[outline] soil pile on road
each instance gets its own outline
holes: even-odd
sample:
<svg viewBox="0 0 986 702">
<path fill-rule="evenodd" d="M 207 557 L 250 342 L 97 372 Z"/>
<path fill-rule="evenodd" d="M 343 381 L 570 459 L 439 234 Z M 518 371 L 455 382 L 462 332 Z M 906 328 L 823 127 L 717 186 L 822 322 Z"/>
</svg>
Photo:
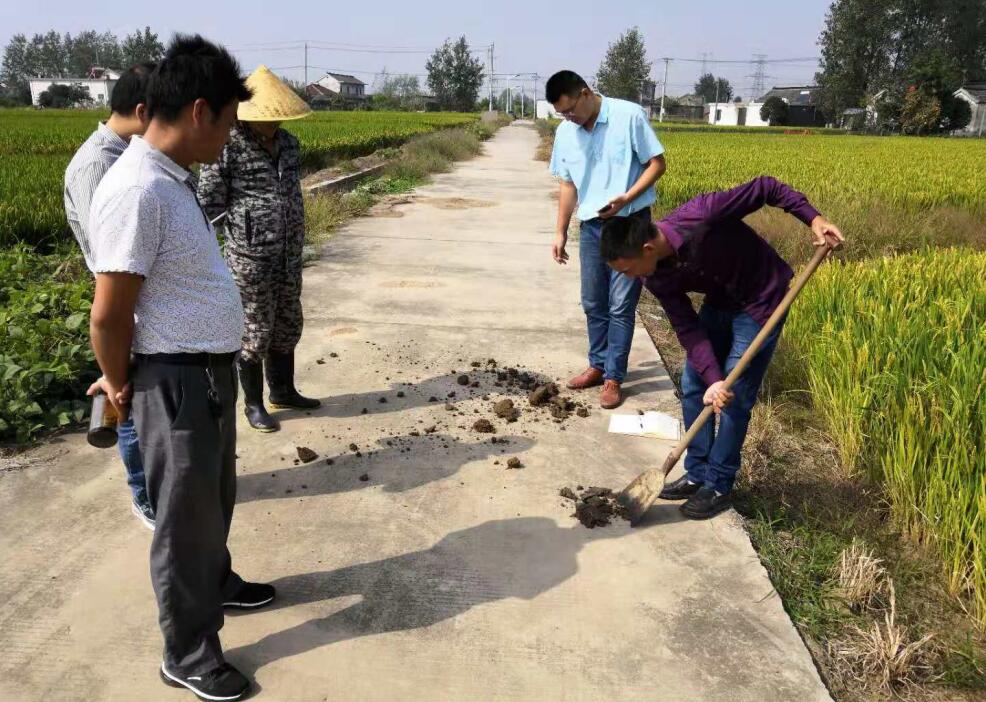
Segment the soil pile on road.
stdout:
<svg viewBox="0 0 986 702">
<path fill-rule="evenodd" d="M 608 488 L 596 487 L 580 488 L 580 494 L 568 487 L 564 487 L 559 492 L 560 496 L 575 503 L 575 512 L 571 515 L 576 518 L 587 528 L 610 525 L 614 518 L 628 520 L 628 515 L 625 509 L 619 504 L 613 491 Z"/>
</svg>

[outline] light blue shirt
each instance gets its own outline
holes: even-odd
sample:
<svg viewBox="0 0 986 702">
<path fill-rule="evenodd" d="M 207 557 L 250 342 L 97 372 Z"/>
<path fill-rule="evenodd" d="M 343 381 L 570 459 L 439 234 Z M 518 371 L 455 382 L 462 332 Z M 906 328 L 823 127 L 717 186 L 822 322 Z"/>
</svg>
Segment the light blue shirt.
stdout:
<svg viewBox="0 0 986 702">
<path fill-rule="evenodd" d="M 648 161 L 664 153 L 664 148 L 652 128 L 642 107 L 634 103 L 618 99 L 603 97 L 599 114 L 591 132 L 573 122 L 565 121 L 557 127 L 550 166 L 551 174 L 575 184 L 578 195 L 577 217 L 583 222 L 598 217 L 598 211 L 613 198 L 623 194 L 633 186 L 643 172 Z M 625 216 L 649 206 L 656 201 L 656 188 L 650 188 L 617 214 Z"/>
</svg>

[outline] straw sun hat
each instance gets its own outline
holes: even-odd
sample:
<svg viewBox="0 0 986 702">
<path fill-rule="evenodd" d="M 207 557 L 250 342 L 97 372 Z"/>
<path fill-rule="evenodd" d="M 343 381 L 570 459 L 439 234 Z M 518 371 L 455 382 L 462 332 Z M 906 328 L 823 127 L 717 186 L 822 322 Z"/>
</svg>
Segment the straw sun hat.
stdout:
<svg viewBox="0 0 986 702">
<path fill-rule="evenodd" d="M 252 99 L 239 103 L 237 115 L 239 120 L 250 122 L 276 122 L 299 119 L 309 115 L 313 110 L 288 86 L 276 76 L 265 65 L 261 65 L 246 79 L 246 83 L 253 93 Z"/>
</svg>

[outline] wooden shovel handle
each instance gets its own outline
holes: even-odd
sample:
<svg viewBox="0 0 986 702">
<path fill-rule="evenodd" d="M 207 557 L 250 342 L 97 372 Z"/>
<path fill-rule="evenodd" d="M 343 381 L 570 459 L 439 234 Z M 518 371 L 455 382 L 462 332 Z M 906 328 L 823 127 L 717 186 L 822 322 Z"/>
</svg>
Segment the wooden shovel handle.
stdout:
<svg viewBox="0 0 986 702">
<path fill-rule="evenodd" d="M 724 389 L 728 390 L 743 373 L 760 350 L 768 336 L 772 333 L 808 280 L 833 248 L 827 243 L 817 247 L 815 254 L 790 287 L 787 293 L 724 381 Z M 704 426 L 714 412 L 713 405 L 708 405 L 703 410 L 665 461 L 664 468 L 665 476 L 671 471 L 695 436 Z"/>
</svg>

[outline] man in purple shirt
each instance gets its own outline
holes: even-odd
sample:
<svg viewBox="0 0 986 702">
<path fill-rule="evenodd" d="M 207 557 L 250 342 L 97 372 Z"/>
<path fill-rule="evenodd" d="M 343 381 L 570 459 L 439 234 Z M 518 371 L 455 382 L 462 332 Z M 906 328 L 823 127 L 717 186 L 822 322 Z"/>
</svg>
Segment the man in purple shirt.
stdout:
<svg viewBox="0 0 986 702">
<path fill-rule="evenodd" d="M 839 229 L 822 217 L 803 194 L 766 175 L 729 190 L 699 195 L 654 224 L 624 216 L 611 219 L 602 227 L 601 254 L 614 270 L 625 275 L 644 277 L 644 285 L 659 299 L 688 357 L 680 385 L 685 426 L 695 421 L 705 405 L 712 405 L 719 417 L 718 430 L 710 421 L 689 445 L 685 463 L 686 475 L 667 485 L 659 497 L 670 500 L 687 499 L 680 509 L 688 518 L 705 519 L 727 509 L 752 409 L 782 328 L 782 320 L 742 376 L 727 390 L 723 389 L 724 378 L 737 363 L 786 293 L 794 273 L 776 251 L 742 220 L 765 205 L 783 209 L 811 228 L 815 245 L 839 246 L 844 239 Z M 704 293 L 704 303 L 697 314 L 688 296 L 689 292 Z"/>
</svg>

